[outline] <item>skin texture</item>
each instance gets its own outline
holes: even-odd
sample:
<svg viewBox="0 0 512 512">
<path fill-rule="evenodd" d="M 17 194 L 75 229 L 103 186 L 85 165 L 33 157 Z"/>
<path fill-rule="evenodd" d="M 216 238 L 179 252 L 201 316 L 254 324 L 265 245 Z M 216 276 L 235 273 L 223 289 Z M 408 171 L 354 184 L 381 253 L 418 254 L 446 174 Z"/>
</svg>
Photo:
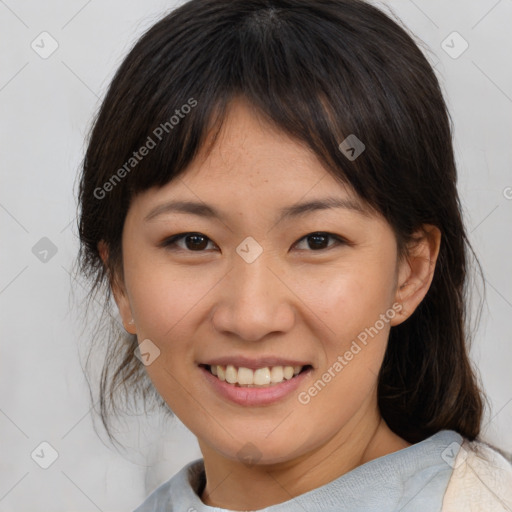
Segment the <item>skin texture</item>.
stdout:
<svg viewBox="0 0 512 512">
<path fill-rule="evenodd" d="M 390 327 L 406 320 L 425 296 L 432 280 L 441 237 L 438 228 L 424 225 L 426 233 L 406 260 L 398 261 L 394 232 L 382 217 L 340 208 L 319 210 L 276 222 L 280 209 L 297 203 L 328 197 L 357 199 L 351 190 L 332 178 L 309 149 L 266 124 L 246 103 L 234 100 L 220 136 L 207 159 L 202 152 L 183 175 L 160 189 L 151 189 L 133 198 L 123 230 L 123 280 L 114 286 L 114 293 L 126 330 L 137 334 L 139 342 L 148 338 L 160 349 L 160 356 L 146 368 L 156 388 L 172 410 L 197 437 L 205 462 L 207 485 L 201 497 L 206 504 L 235 510 L 256 509 L 280 503 L 331 481 L 363 463 L 410 445 L 391 431 L 381 417 L 377 405 L 377 377 L 384 356 Z M 277 403 L 256 407 L 239 406 L 219 396 L 206 381 L 197 365 L 215 357 L 231 355 L 292 357 L 312 363 L 314 370 L 299 389 Z M 397 302 L 403 307 L 322 390 L 305 405 L 298 401 L 297 394 L 308 389 L 350 346 L 359 333 L 370 327 Z M 187 200 L 207 203 L 223 213 L 222 220 L 168 211 L 145 220 L 151 210 L 171 200 Z M 250 235 L 264 250 L 250 265 L 235 250 Z M 250 441 L 262 455 L 255 465 L 244 464 L 236 455 Z M 174 246 L 162 247 L 162 242 L 174 235 L 191 232 L 204 234 L 206 239 L 178 241 Z M 313 232 L 333 233 L 348 241 L 348 245 L 327 237 L 319 246 L 305 236 Z M 101 246 L 103 258 L 109 257 L 106 246 Z"/>
</svg>

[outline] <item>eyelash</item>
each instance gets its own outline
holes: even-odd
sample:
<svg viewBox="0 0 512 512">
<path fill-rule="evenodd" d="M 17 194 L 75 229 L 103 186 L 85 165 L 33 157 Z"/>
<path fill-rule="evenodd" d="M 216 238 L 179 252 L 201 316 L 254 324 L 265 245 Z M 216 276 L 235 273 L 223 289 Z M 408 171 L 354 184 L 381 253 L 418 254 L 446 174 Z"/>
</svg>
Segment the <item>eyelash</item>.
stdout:
<svg viewBox="0 0 512 512">
<path fill-rule="evenodd" d="M 202 237 L 210 242 L 214 243 L 209 237 L 198 232 L 190 232 L 178 234 L 164 240 L 160 245 L 162 247 L 168 250 L 173 250 L 194 253 L 207 252 L 204 250 L 199 250 L 197 251 L 191 250 L 177 246 L 177 242 L 181 241 L 190 236 Z M 334 239 L 336 243 L 324 248 L 315 250 L 313 249 L 306 249 L 307 252 L 323 252 L 337 246 L 344 245 L 351 245 L 348 241 L 337 235 L 326 232 L 312 232 L 299 239 L 294 245 L 296 245 L 309 237 L 318 236 Z"/>
</svg>

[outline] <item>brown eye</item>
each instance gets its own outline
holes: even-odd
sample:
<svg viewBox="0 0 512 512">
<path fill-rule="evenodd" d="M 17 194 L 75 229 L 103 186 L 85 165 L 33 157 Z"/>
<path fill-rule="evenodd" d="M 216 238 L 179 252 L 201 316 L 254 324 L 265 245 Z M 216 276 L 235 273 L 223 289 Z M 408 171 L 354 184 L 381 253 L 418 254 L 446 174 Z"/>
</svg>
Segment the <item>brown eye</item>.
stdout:
<svg viewBox="0 0 512 512">
<path fill-rule="evenodd" d="M 175 249 L 196 252 L 203 252 L 207 248 L 209 243 L 213 243 L 208 237 L 200 233 L 183 233 L 172 237 L 165 240 L 161 245 L 166 248 L 171 250 Z"/>
<path fill-rule="evenodd" d="M 307 247 L 298 248 L 301 250 L 308 250 L 318 251 L 328 249 L 334 246 L 345 243 L 340 237 L 329 233 L 321 232 L 316 232 L 307 235 L 300 240 L 297 245 L 298 245 L 304 241 L 306 241 Z M 336 242 L 333 244 L 329 244 L 330 239 Z"/>
</svg>

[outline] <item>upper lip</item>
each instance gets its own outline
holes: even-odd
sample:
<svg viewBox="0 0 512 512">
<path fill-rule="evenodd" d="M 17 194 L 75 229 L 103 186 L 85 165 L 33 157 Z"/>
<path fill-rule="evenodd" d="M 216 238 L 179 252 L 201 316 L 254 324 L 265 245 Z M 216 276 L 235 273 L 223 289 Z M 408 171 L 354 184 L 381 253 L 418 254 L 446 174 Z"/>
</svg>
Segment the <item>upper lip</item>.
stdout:
<svg viewBox="0 0 512 512">
<path fill-rule="evenodd" d="M 256 359 L 243 356 L 227 356 L 225 357 L 220 357 L 199 363 L 200 365 L 223 366 L 232 365 L 239 368 L 243 367 L 251 369 L 255 369 L 267 367 L 280 366 L 312 366 L 311 363 L 302 361 L 274 356 L 263 357 Z"/>
</svg>

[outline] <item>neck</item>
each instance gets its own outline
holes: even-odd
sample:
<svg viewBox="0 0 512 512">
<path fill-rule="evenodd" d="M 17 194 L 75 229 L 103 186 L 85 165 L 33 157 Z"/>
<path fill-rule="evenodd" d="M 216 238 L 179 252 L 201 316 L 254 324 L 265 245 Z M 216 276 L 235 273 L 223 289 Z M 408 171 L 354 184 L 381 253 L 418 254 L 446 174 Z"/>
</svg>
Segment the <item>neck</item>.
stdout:
<svg viewBox="0 0 512 512">
<path fill-rule="evenodd" d="M 411 445 L 392 432 L 375 409 L 370 422 L 367 413 L 362 421 L 347 425 L 321 446 L 288 461 L 271 464 L 249 466 L 236 460 L 226 458 L 200 440 L 199 444 L 203 455 L 207 482 L 201 498 L 206 505 L 235 510 L 254 510 L 282 503 L 311 490 L 323 486 L 355 468 L 371 460 L 410 446 Z"/>
</svg>

